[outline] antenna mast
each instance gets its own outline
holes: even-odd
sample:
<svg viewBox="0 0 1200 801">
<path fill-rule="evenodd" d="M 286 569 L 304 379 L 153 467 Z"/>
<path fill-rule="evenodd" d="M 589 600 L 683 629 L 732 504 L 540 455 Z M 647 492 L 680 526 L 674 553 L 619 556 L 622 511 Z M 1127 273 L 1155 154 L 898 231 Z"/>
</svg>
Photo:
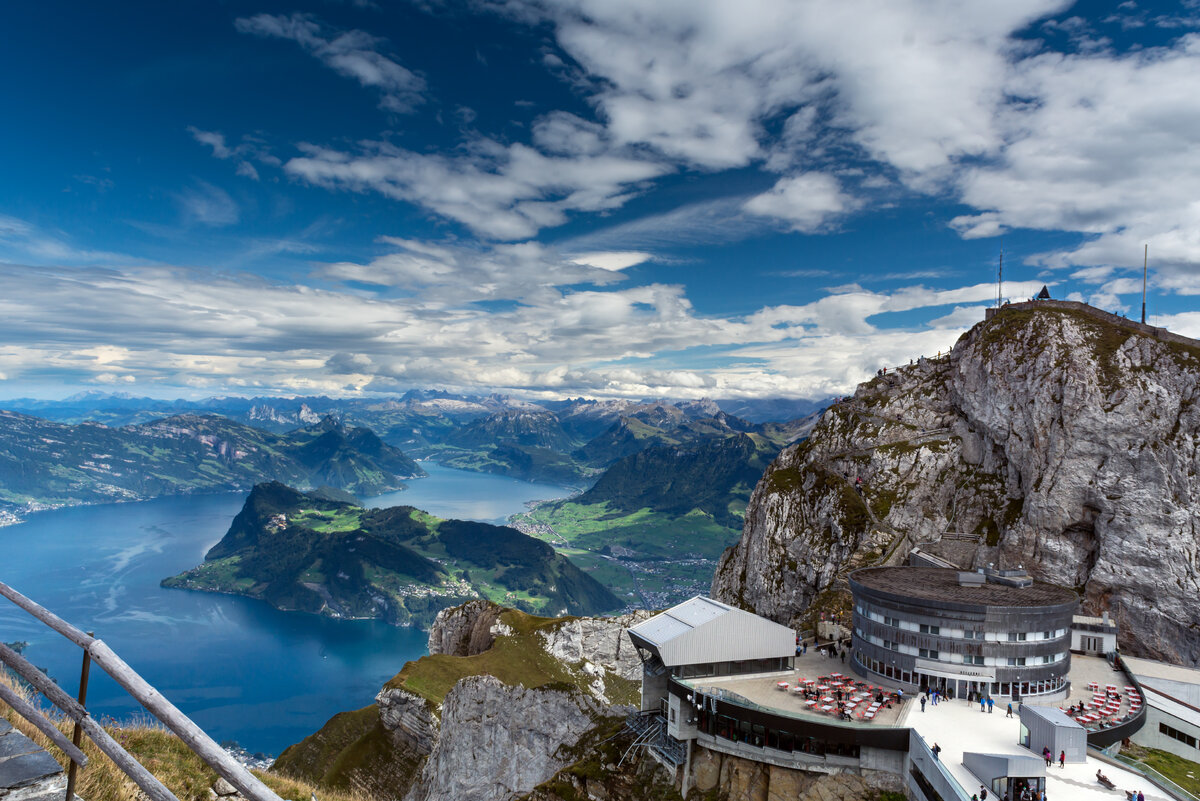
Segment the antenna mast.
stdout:
<svg viewBox="0 0 1200 801">
<path fill-rule="evenodd" d="M 1002 284 L 1003 262 L 1003 245 L 1001 244 L 999 264 L 998 275 L 997 306 L 997 308 L 1000 308 L 1002 304 Z"/>
<path fill-rule="evenodd" d="M 1148 246 L 1148 243 L 1144 247 L 1144 258 L 1143 281 L 1143 294 L 1141 316 L 1142 325 L 1146 323 L 1146 302 L 1147 280 Z"/>
</svg>

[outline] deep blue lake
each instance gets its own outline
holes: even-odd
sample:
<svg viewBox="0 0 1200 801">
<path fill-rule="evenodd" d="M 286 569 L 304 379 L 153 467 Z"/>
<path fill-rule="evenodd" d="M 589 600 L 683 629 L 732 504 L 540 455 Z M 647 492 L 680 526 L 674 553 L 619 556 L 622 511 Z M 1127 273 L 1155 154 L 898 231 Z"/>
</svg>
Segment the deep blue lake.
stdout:
<svg viewBox="0 0 1200 801">
<path fill-rule="evenodd" d="M 311 615 L 281 612 L 253 599 L 160 588 L 159 580 L 201 563 L 204 553 L 222 537 L 246 498 L 243 493 L 62 509 L 36 514 L 23 524 L 0 528 L 0 579 L 83 630 L 92 630 L 137 671 L 218 741 L 235 740 L 250 750 L 274 754 L 318 729 L 333 713 L 369 705 L 382 684 L 405 665 L 427 652 L 425 631 L 392 627 L 375 621 L 336 621 Z M 571 493 L 559 487 L 454 470 L 423 462 L 431 477 L 409 482 L 409 490 L 368 499 L 371 506 L 413 505 L 439 516 L 501 523 L 531 500 L 562 497 Z M 26 656 L 72 694 L 77 693 L 81 651 L 0 597 L 0 641 L 30 641 Z M 128 718 L 142 709 L 100 670 L 93 668 L 87 704 L 94 714 Z"/>
</svg>

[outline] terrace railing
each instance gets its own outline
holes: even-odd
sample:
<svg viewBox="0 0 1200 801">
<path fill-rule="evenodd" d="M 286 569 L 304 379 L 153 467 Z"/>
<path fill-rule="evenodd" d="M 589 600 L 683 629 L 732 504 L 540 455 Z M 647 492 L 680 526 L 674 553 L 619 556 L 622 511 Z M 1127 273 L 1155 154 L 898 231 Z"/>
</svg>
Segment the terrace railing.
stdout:
<svg viewBox="0 0 1200 801">
<path fill-rule="evenodd" d="M 250 801 L 282 801 L 279 797 L 239 763 L 117 655 L 107 644 L 72 625 L 1 581 L 0 594 L 43 624 L 81 648 L 83 652 L 79 698 L 72 698 L 44 673 L 6 645 L 0 644 L 0 660 L 30 684 L 75 724 L 70 741 L 39 709 L 6 686 L 0 683 L 0 697 L 20 715 L 49 738 L 70 759 L 66 801 L 72 801 L 78 768 L 86 767 L 88 760 L 79 747 L 83 733 L 127 776 L 154 801 L 178 801 L 174 794 L 110 736 L 85 707 L 89 672 L 93 662 L 101 668 L 192 751 Z"/>
</svg>

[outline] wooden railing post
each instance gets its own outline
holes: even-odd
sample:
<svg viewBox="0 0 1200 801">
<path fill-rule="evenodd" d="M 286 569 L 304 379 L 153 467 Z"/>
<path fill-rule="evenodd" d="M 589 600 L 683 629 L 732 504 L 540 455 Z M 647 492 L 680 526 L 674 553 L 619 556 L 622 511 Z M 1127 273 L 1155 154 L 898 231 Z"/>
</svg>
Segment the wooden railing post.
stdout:
<svg viewBox="0 0 1200 801">
<path fill-rule="evenodd" d="M 81 675 L 77 701 L 81 707 L 86 707 L 86 701 L 91 659 L 89 652 L 84 648 L 82 659 Z M 72 801 L 76 784 L 78 765 L 73 758 L 69 765 L 65 801 Z M 76 720 L 73 727 L 72 742 L 77 748 L 81 743 L 82 729 L 80 722 Z M 93 631 L 86 634 L 90 637 L 95 636 Z"/>
</svg>

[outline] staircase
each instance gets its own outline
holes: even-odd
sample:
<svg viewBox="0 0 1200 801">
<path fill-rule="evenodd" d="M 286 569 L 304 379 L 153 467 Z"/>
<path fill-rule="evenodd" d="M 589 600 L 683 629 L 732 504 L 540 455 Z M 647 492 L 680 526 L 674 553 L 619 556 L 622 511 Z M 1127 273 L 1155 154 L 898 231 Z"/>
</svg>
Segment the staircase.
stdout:
<svg viewBox="0 0 1200 801">
<path fill-rule="evenodd" d="M 63 801 L 66 787 L 66 776 L 58 762 L 43 749 L 19 731 L 15 730 L 7 720 L 0 718 L 0 801 Z"/>
</svg>

